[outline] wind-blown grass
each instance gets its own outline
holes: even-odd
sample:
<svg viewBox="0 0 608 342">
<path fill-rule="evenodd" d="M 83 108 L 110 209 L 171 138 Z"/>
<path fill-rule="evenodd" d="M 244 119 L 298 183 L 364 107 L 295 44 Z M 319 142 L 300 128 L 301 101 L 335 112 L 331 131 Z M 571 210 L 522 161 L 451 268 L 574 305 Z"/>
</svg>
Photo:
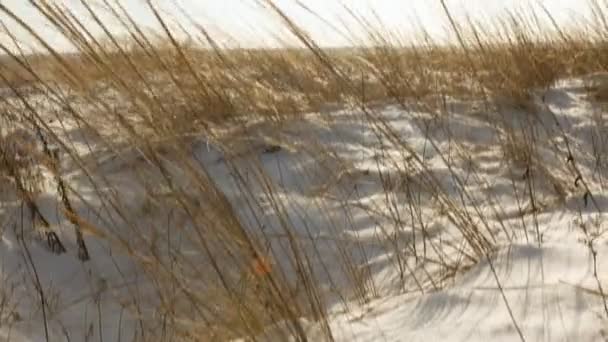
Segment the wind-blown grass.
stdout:
<svg viewBox="0 0 608 342">
<path fill-rule="evenodd" d="M 307 327 L 302 318 L 320 324 L 324 339 L 332 340 L 327 303 L 336 303 L 347 310 L 383 294 L 368 261 L 368 248 L 360 241 L 345 241 L 339 221 L 324 228 L 335 259 L 329 261 L 313 229 L 299 221 L 314 222 L 314 214 L 305 211 L 299 219 L 292 214 L 298 203 L 284 195 L 256 158 L 241 158 L 241 137 L 256 134 L 255 127 L 265 124 L 277 129 L 317 112 L 329 127 L 332 115 L 322 115 L 339 109 L 359 113 L 378 141 L 401 151 L 397 157 L 378 147 L 376 174 L 383 188 L 382 211 L 370 203 L 342 200 L 347 210 L 360 210 L 381 224 L 382 248 L 392 261 L 387 265 L 399 275 L 399 291 L 424 293 L 449 286 L 451 278 L 483 260 L 490 263 L 498 241 L 522 239 L 541 244 L 541 233 L 531 236 L 502 219 L 507 209 L 491 193 L 480 200 L 470 187 L 488 185 L 474 164 L 465 179 L 456 166 L 473 158 L 466 145 L 455 140 L 449 153 L 428 134 L 428 147 L 445 163 L 446 175 L 453 179 L 454 194 L 430 168 L 424 154 L 417 152 L 380 112 L 381 107 L 390 103 L 412 117 L 422 110 L 432 117 L 415 120 L 424 133 L 450 116 L 449 100 L 479 100 L 478 107 L 497 115 L 487 119 L 502 133 L 505 162 L 513 174 L 513 190 L 523 225 L 530 224 L 523 216 L 534 216 L 547 199 L 563 202 L 572 189 L 572 178 L 593 204 L 596 191 L 582 176 L 574 150 L 556 147 L 552 152 L 563 162 L 559 170 L 546 170 L 538 157 L 536 130 L 554 130 L 568 141 L 563 132 L 531 114 L 518 124 L 501 115 L 506 108 L 532 112 L 544 110 L 544 92 L 562 78 L 606 71 L 605 3 L 592 2 L 598 21 L 578 31 L 563 32 L 560 28 L 536 24 L 537 15 L 552 20 L 550 13 L 505 13 L 491 30 L 475 22 L 454 22 L 446 6 L 444 10 L 456 38 L 452 46 L 396 40 L 389 33 L 369 31 L 369 47 L 324 50 L 272 1 L 263 1 L 267 7 L 301 43 L 302 49 L 222 49 L 202 27 L 184 44 L 151 2 L 146 5 L 156 16 L 160 29 L 154 36 L 144 33 L 118 3 L 105 2 L 107 12 L 124 24 L 124 36 L 114 36 L 99 18 L 99 10 L 82 1 L 90 18 L 105 32 L 102 37 L 93 36 L 84 23 L 66 6 L 36 1 L 31 3 L 53 28 L 72 43 L 78 52 L 65 54 L 43 41 L 23 17 L 0 4 L 0 12 L 44 47 L 37 55 L 18 54 L 7 46 L 0 46 L 5 55 L 0 62 L 0 78 L 7 92 L 1 101 L 3 122 L 36 130 L 61 152 L 95 194 L 95 201 L 79 192 L 77 186 L 57 170 L 57 181 L 65 183 L 65 196 L 93 213 L 88 217 L 67 205 L 63 214 L 89 239 L 99 239 L 135 263 L 147 279 L 145 290 L 133 285 L 128 291 L 134 298 L 123 307 L 138 321 L 140 340 L 211 340 L 259 336 L 273 323 L 286 322 L 285 333 L 297 340 L 307 340 Z M 55 108 L 54 118 L 91 132 L 101 153 L 89 152 L 92 159 L 133 153 L 140 164 L 132 166 L 130 182 L 146 196 L 140 221 L 111 178 L 96 171 L 98 160 L 86 160 L 71 141 L 49 125 L 49 108 Z M 227 198 L 210 169 L 193 156 L 193 145 L 203 142 L 220 150 L 241 199 L 239 209 Z M 435 239 L 430 232 L 428 216 L 444 217 L 454 228 L 454 240 Z M 330 147 L 311 140 L 306 146 L 298 146 L 322 164 L 339 154 Z M 329 183 L 348 179 L 350 170 L 338 156 Z M 329 193 L 320 189 L 315 210 L 329 213 Z M 290 143 L 278 136 L 265 152 L 288 148 Z M 397 235 L 407 222 L 414 237 L 404 244 Z M 268 232 L 263 215 L 276 217 L 272 231 Z M 590 87 L 590 96 L 603 100 L 604 90 Z M 6 174 L 17 187 L 24 181 L 15 172 Z M 547 182 L 552 188 L 542 199 L 536 195 Z M 53 165 L 44 154 L 42 164 L 52 171 Z M 0 323 L 5 300 L 0 290 Z M 33 196 L 22 194 L 22 201 L 34 202 Z M 608 165 L 597 162 L 601 174 Z"/>
</svg>

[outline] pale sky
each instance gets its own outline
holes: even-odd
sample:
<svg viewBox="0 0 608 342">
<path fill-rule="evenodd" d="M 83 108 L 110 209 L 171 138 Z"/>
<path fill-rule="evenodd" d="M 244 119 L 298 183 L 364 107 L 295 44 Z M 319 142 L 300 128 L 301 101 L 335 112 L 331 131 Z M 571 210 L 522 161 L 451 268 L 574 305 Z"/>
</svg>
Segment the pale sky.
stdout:
<svg viewBox="0 0 608 342">
<path fill-rule="evenodd" d="M 347 29 L 356 33 L 362 31 L 343 7 L 346 6 L 361 15 L 376 22 L 381 21 L 383 26 L 406 37 L 416 31 L 415 27 L 422 26 L 439 39 L 445 39 L 446 17 L 438 0 L 301 0 L 300 2 L 321 16 L 323 21 L 314 16 L 297 4 L 295 0 L 276 0 L 275 3 L 280 7 L 310 34 L 316 41 L 325 46 L 343 46 L 351 44 L 338 30 Z M 255 0 L 155 0 L 156 4 L 177 21 L 187 24 L 185 19 L 178 8 L 182 8 L 196 21 L 220 37 L 219 32 L 235 38 L 241 46 L 278 46 L 277 39 L 289 39 L 290 35 L 268 11 L 262 10 Z M 571 24 L 575 18 L 588 14 L 587 0 L 445 0 L 455 17 L 462 17 L 467 14 L 476 19 L 492 18 L 505 10 L 513 10 L 525 8 L 530 4 L 541 3 L 552 13 L 561 25 Z M 68 45 L 61 37 L 46 26 L 45 20 L 36 15 L 26 0 L 0 0 L 5 5 L 23 18 L 38 32 L 58 49 L 69 49 Z M 142 0 L 110 0 L 120 2 L 140 23 L 153 29 L 158 27 L 151 13 Z M 86 18 L 79 0 L 51 0 L 51 2 L 64 4 L 81 14 L 80 18 Z M 4 20 L 10 30 L 19 31 L 11 21 Z M 18 36 L 27 43 L 33 41 L 20 31 Z"/>
</svg>

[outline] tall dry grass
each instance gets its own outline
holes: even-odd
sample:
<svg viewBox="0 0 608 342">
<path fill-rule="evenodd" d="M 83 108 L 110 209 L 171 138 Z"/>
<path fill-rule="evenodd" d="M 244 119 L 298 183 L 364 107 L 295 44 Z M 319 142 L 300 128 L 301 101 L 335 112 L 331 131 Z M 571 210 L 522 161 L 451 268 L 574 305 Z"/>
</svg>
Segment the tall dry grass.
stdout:
<svg viewBox="0 0 608 342">
<path fill-rule="evenodd" d="M 556 26 L 539 24 L 538 16 L 553 22 L 550 12 L 506 13 L 490 28 L 475 22 L 455 22 L 447 6 L 444 10 L 456 42 L 451 46 L 395 40 L 394 36 L 368 29 L 372 47 L 325 50 L 305 34 L 298 22 L 270 0 L 263 3 L 301 43 L 302 49 L 223 50 L 200 26 L 187 44 L 180 40 L 154 4 L 147 2 L 161 29 L 153 36 L 144 32 L 118 3 L 105 2 L 106 10 L 124 25 L 125 36 L 114 36 L 101 20 L 97 8 L 82 2 L 89 15 L 104 31 L 102 38 L 92 35 L 82 20 L 65 5 L 35 0 L 32 4 L 50 25 L 74 45 L 78 53 L 64 54 L 42 39 L 21 15 L 0 4 L 0 11 L 44 47 L 39 55 L 23 55 L 1 45 L 0 78 L 7 93 L 2 99 L 4 121 L 38 130 L 81 172 L 100 202 L 92 206 L 58 170 L 54 171 L 57 183 L 64 183 L 64 213 L 80 233 L 106 242 L 138 264 L 150 286 L 145 292 L 133 285 L 131 301 L 124 308 L 139 321 L 139 340 L 224 340 L 240 337 L 255 339 L 273 323 L 285 322 L 285 333 L 297 340 L 307 340 L 307 328 L 301 318 L 318 323 L 324 339 L 333 340 L 327 311 L 330 298 L 346 309 L 382 294 L 368 262 L 367 247 L 360 242 L 347 242 L 338 234 L 340 222 L 326 228 L 336 260 L 326 260 L 313 232 L 305 230 L 289 213 L 294 203 L 282 194 L 261 165 L 251 160 L 244 166 L 238 157 L 238 137 L 252 133 L 252 122 L 280 127 L 311 112 L 327 113 L 339 108 L 362 113 L 379 140 L 399 147 L 403 155 L 387 157 L 382 163 L 396 167 L 399 180 L 378 165 L 377 173 L 384 189 L 386 213 L 364 203 L 346 203 L 399 232 L 409 225 L 415 237 L 405 244 L 387 231 L 382 249 L 391 257 L 390 265 L 400 276 L 400 290 L 424 293 L 445 287 L 456 274 L 483 260 L 490 262 L 497 241 L 523 238 L 540 245 L 542 238 L 536 221 L 536 237 L 501 219 L 505 210 L 498 199 L 489 195 L 480 202 L 454 167 L 471 156 L 465 145 L 454 143 L 453 152 L 447 153 L 428 135 L 428 145 L 443 159 L 459 195 L 451 195 L 424 160 L 377 111 L 386 103 L 398 106 L 406 116 L 422 109 L 440 121 L 450 114 L 447 99 L 480 100 L 484 111 L 501 114 L 507 109 L 541 110 L 543 92 L 560 79 L 606 70 L 605 3 L 591 2 L 598 20 L 579 30 L 565 32 Z M 62 109 L 55 119 L 68 121 L 93 133 L 105 155 L 119 155 L 133 150 L 142 166 L 130 165 L 135 183 L 146 195 L 144 216 L 164 216 L 162 222 L 139 222 L 110 179 L 95 171 L 95 164 L 78 153 L 74 144 L 50 126 L 47 109 L 32 99 L 32 92 Z M 504 116 L 494 123 L 505 133 L 502 147 L 509 167 L 525 173 L 523 191 L 515 175 L 513 185 L 524 227 L 529 223 L 522 217 L 539 213 L 538 178 L 552 180 L 556 199 L 563 198 L 573 185 L 553 176 L 556 171 L 543 169 L 537 153 L 534 126 L 547 124 L 530 114 L 527 125 L 515 126 Z M 210 171 L 192 156 L 192 146 L 201 139 L 221 149 L 242 199 L 240 205 L 252 213 L 246 221 L 222 191 Z M 430 235 L 426 211 L 445 217 L 456 228 L 459 243 L 441 242 Z M 564 162 L 563 172 L 579 182 L 575 151 L 554 150 Z M 21 189 L 21 199 L 35 212 L 35 200 L 22 184 L 30 182 L 8 168 L 8 175 Z M 275 233 L 268 233 L 262 220 L 261 198 L 276 218 Z M 309 151 L 320 160 L 334 152 L 319 144 Z M 95 212 L 95 221 L 71 207 L 74 201 Z M 474 167 L 470 176 L 480 186 L 487 182 Z M 595 191 L 580 179 L 591 201 Z M 51 155 L 44 155 L 46 167 L 54 168 Z M 346 170 L 334 170 L 335 181 L 341 179 Z M 330 210 L 321 199 L 317 204 L 322 213 Z M 333 264 L 339 264 L 340 276 L 332 276 Z M 41 289 L 42 307 L 47 305 Z"/>
</svg>

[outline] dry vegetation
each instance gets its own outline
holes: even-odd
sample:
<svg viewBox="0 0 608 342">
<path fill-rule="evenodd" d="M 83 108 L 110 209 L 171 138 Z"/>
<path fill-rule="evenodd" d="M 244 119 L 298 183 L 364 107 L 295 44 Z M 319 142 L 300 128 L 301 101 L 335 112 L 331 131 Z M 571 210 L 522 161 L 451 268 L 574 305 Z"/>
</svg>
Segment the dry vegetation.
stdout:
<svg viewBox="0 0 608 342">
<path fill-rule="evenodd" d="M 498 233 L 490 227 L 465 186 L 459 183 L 461 202 L 446 194 L 436 177 L 428 172 L 423 156 L 416 154 L 375 112 L 379 105 L 394 103 L 406 112 L 424 109 L 439 118 L 447 114 L 446 99 L 479 100 L 479 108 L 498 114 L 511 107 L 530 111 L 542 105 L 543 92 L 559 79 L 608 71 L 606 4 L 593 1 L 598 21 L 576 31 L 535 24 L 537 16 L 551 19 L 549 13 L 505 13 L 491 31 L 477 23 L 453 23 L 454 46 L 397 42 L 382 33 L 370 32 L 373 47 L 325 50 L 301 34 L 296 18 L 288 18 L 268 1 L 268 11 L 278 16 L 302 43 L 303 49 L 250 50 L 217 48 L 205 31 L 193 32 L 188 44 L 177 41 L 158 13 L 162 29 L 154 39 L 143 34 L 117 6 L 112 7 L 125 24 L 126 37 L 92 37 L 66 7 L 34 1 L 40 12 L 77 47 L 79 53 L 63 54 L 47 44 L 39 55 L 22 55 L 6 48 L 0 61 L 2 130 L 3 135 L 12 127 L 26 127 L 47 138 L 47 143 L 63 150 L 69 163 L 83 172 L 96 190 L 100 205 L 86 205 L 98 213 L 95 223 L 77 213 L 70 203 L 87 201 L 56 171 L 55 182 L 64 184 L 63 211 L 79 232 L 106 241 L 138 263 L 153 286 L 124 304 L 126 310 L 141 320 L 140 340 L 224 340 L 229 338 L 258 336 L 271 322 L 287 321 L 287 333 L 299 340 L 307 340 L 300 316 L 320 323 L 328 340 L 333 336 L 327 323 L 326 296 L 316 280 L 323 263 L 312 263 L 317 249 L 299 237 L 287 210 L 289 199 L 279 196 L 262 169 L 253 164 L 254 175 L 244 175 L 237 161 L 232 168 L 236 185 L 242 192 L 242 204 L 255 213 L 260 206 L 252 192 L 262 191 L 285 239 L 283 261 L 277 263 L 268 249 L 274 238 L 253 223 L 246 226 L 210 175 L 189 153 L 195 141 L 204 140 L 220 146 L 227 157 L 237 156 L 242 147 L 239 139 L 248 134 L 254 122 L 280 126 L 313 111 L 323 113 L 340 108 L 363 112 L 382 140 L 402 147 L 405 162 L 397 161 L 404 179 L 412 225 L 421 237 L 405 247 L 397 239 L 385 246 L 403 277 L 403 291 L 427 291 L 446 286 L 456 273 L 490 257 L 499 235 L 512 239 L 521 233 L 504 226 Z M 124 200 L 105 190 L 107 180 L 94 174 L 94 164 L 77 154 L 73 145 L 50 128 L 48 110 L 52 105 L 62 109 L 53 115 L 94 133 L 106 154 L 116 154 L 127 149 L 141 152 L 141 167 L 131 165 L 147 197 L 144 212 L 166 215 L 167 220 L 146 226 L 132 221 Z M 525 127 L 513 127 L 507 121 L 494 123 L 505 131 L 504 155 L 514 169 L 526 173 L 530 190 L 536 178 L 552 183 L 558 201 L 573 189 L 571 180 L 578 172 L 572 150 L 563 155 L 563 170 L 544 170 L 535 158 L 534 133 Z M 362 247 L 333 238 L 347 282 L 331 290 L 347 309 L 353 299 L 363 304 L 378 293 L 372 276 L 353 255 Z M 458 228 L 462 244 L 438 246 L 428 235 L 422 214 L 420 194 L 434 199 L 436 214 L 443 215 Z M 26 186 L 34 180 L 17 172 L 3 143 L 3 172 L 19 189 L 19 196 L 36 215 L 35 193 Z M 532 206 L 520 209 L 523 216 L 538 210 L 533 190 L 519 195 Z M 0 327 L 10 315 L 3 312 L 10 300 L 0 284 Z M 589 94 L 599 101 L 608 99 L 608 89 L 589 84 Z M 39 158 L 48 170 L 57 168 L 47 147 Z M 21 18 L 0 5 L 0 9 L 15 25 L 28 26 Z M 317 145 L 310 151 L 322 159 L 332 153 Z M 389 195 L 398 180 L 384 179 L 389 207 Z M 392 215 L 384 217 L 399 227 L 403 218 Z M 494 212 L 499 217 L 502 207 L 489 196 Z M 143 314 L 143 303 L 154 305 L 153 314 Z M 466 160 L 466 146 L 455 146 L 456 151 Z M 588 196 L 593 196 L 584 179 L 578 180 Z M 179 180 L 172 176 L 174 166 L 181 170 Z M 183 237 L 179 245 L 171 235 L 173 231 Z M 146 181 L 152 175 L 162 182 L 153 184 Z M 32 100 L 31 94 L 39 94 L 44 100 Z M 335 170 L 336 181 L 346 177 Z M 41 223 L 45 230 L 53 230 L 49 223 Z M 195 258 L 184 250 L 197 250 Z M 595 154 L 603 161 L 601 148 Z"/>
</svg>

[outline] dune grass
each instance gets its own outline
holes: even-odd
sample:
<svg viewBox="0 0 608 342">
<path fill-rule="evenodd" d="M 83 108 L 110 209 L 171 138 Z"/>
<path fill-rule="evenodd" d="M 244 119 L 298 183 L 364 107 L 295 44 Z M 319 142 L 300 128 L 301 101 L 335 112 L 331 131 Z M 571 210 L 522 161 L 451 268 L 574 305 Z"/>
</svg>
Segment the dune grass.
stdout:
<svg viewBox="0 0 608 342">
<path fill-rule="evenodd" d="M 70 201 L 88 203 L 59 171 L 56 181 L 65 184 L 64 212 L 80 233 L 103 240 L 138 264 L 151 285 L 145 292 L 140 291 L 124 309 L 140 320 L 140 340 L 221 340 L 259 336 L 271 323 L 286 322 L 285 333 L 297 340 L 308 340 L 301 317 L 320 324 L 325 339 L 332 340 L 326 299 L 332 297 L 346 309 L 381 295 L 374 275 L 357 256 L 366 249 L 357 242 L 343 242 L 338 225 L 326 228 L 337 258 L 313 263 L 322 254 L 312 233 L 305 237 L 287 209 L 295 205 L 270 182 L 265 170 L 253 160 L 245 168 L 239 163 L 239 137 L 249 134 L 254 123 L 280 127 L 313 113 L 328 113 L 337 109 L 361 112 L 379 140 L 398 146 L 403 155 L 381 161 L 398 169 L 402 179 L 396 180 L 378 170 L 386 196 L 385 207 L 403 206 L 409 217 L 403 218 L 397 209 L 380 214 L 364 203 L 353 204 L 398 230 L 407 222 L 416 235 L 407 246 L 388 233 L 383 247 L 393 260 L 390 265 L 401 275 L 400 291 L 426 293 L 449 285 L 453 276 L 484 260 L 489 262 L 497 241 L 522 239 L 541 244 L 542 236 L 528 236 L 500 219 L 497 227 L 489 221 L 505 212 L 499 200 L 490 196 L 478 202 L 466 182 L 452 167 L 469 157 L 467 147 L 456 142 L 449 154 L 428 136 L 428 146 L 443 158 L 459 196 L 451 196 L 424 160 L 377 111 L 385 104 L 397 105 L 405 115 L 424 110 L 440 121 L 450 114 L 447 100 L 478 101 L 480 109 L 497 114 L 514 108 L 532 113 L 542 109 L 545 91 L 561 79 L 607 71 L 605 14 L 607 9 L 602 1 L 591 2 L 598 19 L 587 26 L 565 32 L 552 24 L 552 14 L 537 10 L 523 13 L 504 13 L 490 28 L 476 22 L 453 22 L 448 6 L 444 9 L 456 40 L 449 47 L 432 42 L 398 41 L 386 32 L 368 31 L 371 43 L 366 47 L 326 50 L 305 35 L 296 18 L 289 18 L 273 1 L 265 1 L 268 8 L 301 43 L 301 49 L 223 49 L 204 31 L 192 32 L 188 43 L 181 42 L 152 3 L 148 3 L 161 28 L 154 36 L 143 32 L 118 5 L 106 3 L 109 12 L 124 23 L 125 36 L 114 36 L 108 28 L 102 37 L 93 36 L 68 7 L 35 1 L 34 5 L 54 28 L 73 43 L 78 52 L 66 54 L 40 39 L 43 49 L 37 54 L 21 54 L 1 45 L 0 78 L 6 93 L 1 100 L 3 127 L 21 126 L 40 131 L 51 144 L 60 148 L 96 191 L 98 205 L 87 204 L 97 218 L 94 222 L 71 208 Z M 563 162 L 563 170 L 544 170 L 536 152 L 535 127 L 548 124 L 529 114 L 530 127 L 513 126 L 506 117 L 493 123 L 504 133 L 503 151 L 508 167 L 525 175 L 523 193 L 514 188 L 521 216 L 535 216 L 541 205 L 536 197 L 537 178 L 549 179 L 557 202 L 573 191 L 572 178 L 593 203 L 593 190 L 578 168 L 576 151 L 553 150 Z M 29 95 L 38 94 L 63 110 L 55 117 L 93 132 L 105 152 L 117 155 L 126 150 L 138 151 L 145 168 L 133 167 L 137 184 L 147 196 L 144 215 L 165 215 L 163 222 L 137 222 L 130 214 L 127 201 L 116 194 L 110 181 L 92 170 L 70 141 L 50 127 L 46 110 Z M 221 148 L 245 207 L 259 220 L 260 194 L 277 221 L 282 250 L 268 248 L 277 241 L 258 220 L 245 221 L 218 187 L 216 179 L 191 154 L 192 144 L 201 139 Z M 445 217 L 457 230 L 459 244 L 440 244 L 430 236 L 425 210 Z M 328 263 L 338 263 L 346 281 L 329 278 L 331 293 L 321 286 L 319 276 Z M 0 11 L 35 40 L 40 37 L 24 18 L 0 4 Z M 309 153 L 321 160 L 334 152 L 325 146 L 311 146 Z M 0 326 L 10 307 L 0 283 Z M 606 89 L 590 85 L 588 94 L 596 101 L 606 100 Z M 32 181 L 15 172 L 4 170 L 16 185 Z M 594 152 L 604 173 L 607 167 L 600 148 Z M 470 177 L 482 186 L 485 181 L 473 166 Z M 34 194 L 22 189 L 21 200 L 32 203 Z M 332 171 L 336 180 L 347 177 L 345 169 Z M 319 210 L 329 210 L 322 199 L 327 195 L 319 191 Z M 53 170 L 51 155 L 43 155 L 44 165 Z M 87 7 L 91 19 L 98 19 L 97 8 Z M 539 24 L 536 17 L 544 17 L 549 24 Z M 431 209 L 421 197 L 433 199 Z M 404 197 L 393 194 L 399 185 Z M 152 174 L 159 182 L 146 181 Z M 564 173 L 568 181 L 554 175 Z M 173 169 L 181 170 L 177 179 Z M 196 251 L 195 257 L 185 251 Z"/>
</svg>

